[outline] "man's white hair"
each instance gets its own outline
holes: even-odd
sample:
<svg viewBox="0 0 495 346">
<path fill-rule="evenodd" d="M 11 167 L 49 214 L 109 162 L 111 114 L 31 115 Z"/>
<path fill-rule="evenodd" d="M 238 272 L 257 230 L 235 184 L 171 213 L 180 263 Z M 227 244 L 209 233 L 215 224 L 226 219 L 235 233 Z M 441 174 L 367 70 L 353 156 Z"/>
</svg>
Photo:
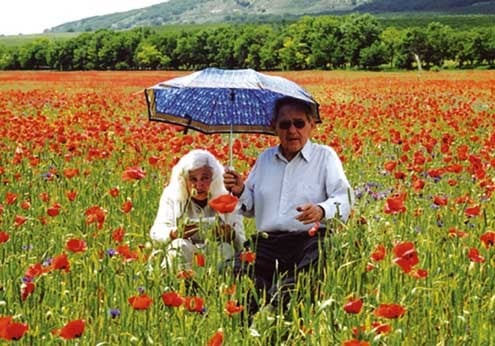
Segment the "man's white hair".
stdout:
<svg viewBox="0 0 495 346">
<path fill-rule="evenodd" d="M 190 197 L 188 193 L 186 184 L 189 172 L 193 170 L 207 166 L 212 170 L 212 181 L 209 190 L 209 194 L 211 198 L 228 193 L 224 186 L 223 179 L 224 169 L 223 167 L 213 154 L 206 150 L 198 149 L 194 149 L 182 157 L 173 168 L 172 171 L 169 184 L 165 189 L 166 193 L 178 201 L 186 202 Z"/>
</svg>

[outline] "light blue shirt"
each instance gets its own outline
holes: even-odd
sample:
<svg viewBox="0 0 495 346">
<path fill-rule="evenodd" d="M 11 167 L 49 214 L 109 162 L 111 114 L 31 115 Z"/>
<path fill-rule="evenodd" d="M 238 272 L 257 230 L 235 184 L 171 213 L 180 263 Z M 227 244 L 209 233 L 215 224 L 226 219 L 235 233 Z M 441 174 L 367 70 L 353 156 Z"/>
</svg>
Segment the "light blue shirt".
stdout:
<svg viewBox="0 0 495 346">
<path fill-rule="evenodd" d="M 290 162 L 280 152 L 278 146 L 267 149 L 258 158 L 246 181 L 244 190 L 240 198 L 243 214 L 250 217 L 254 216 L 257 230 L 267 232 L 278 230 L 291 231 L 307 231 L 312 225 L 305 225 L 295 219 L 298 214 L 297 207 L 307 203 L 319 204 L 325 211 L 325 218 L 329 219 L 339 215 L 341 220 L 346 221 L 350 215 L 353 198 L 352 190 L 344 172 L 341 161 L 335 151 L 328 146 L 314 143 L 308 140 L 303 148 Z"/>
</svg>

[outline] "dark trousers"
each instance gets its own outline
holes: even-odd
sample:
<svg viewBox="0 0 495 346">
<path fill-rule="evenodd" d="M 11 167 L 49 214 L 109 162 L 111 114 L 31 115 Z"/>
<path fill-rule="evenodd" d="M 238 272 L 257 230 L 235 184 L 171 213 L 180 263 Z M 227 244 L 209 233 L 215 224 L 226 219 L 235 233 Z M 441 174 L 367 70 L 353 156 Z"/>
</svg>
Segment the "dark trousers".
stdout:
<svg viewBox="0 0 495 346">
<path fill-rule="evenodd" d="M 296 285 L 298 274 L 307 273 L 312 283 L 310 289 L 316 288 L 323 269 L 325 252 L 323 239 L 325 231 L 321 230 L 316 236 L 309 236 L 308 232 L 290 232 L 284 231 L 268 232 L 264 234 L 257 233 L 245 246 L 256 252 L 256 259 L 254 265 L 241 262 L 240 256 L 235 256 L 234 271 L 237 275 L 248 275 L 254 280 L 256 291 L 248 297 L 248 313 L 252 316 L 259 308 L 259 302 L 263 295 L 267 295 L 265 300 L 276 308 L 280 307 L 285 310 Z"/>
</svg>

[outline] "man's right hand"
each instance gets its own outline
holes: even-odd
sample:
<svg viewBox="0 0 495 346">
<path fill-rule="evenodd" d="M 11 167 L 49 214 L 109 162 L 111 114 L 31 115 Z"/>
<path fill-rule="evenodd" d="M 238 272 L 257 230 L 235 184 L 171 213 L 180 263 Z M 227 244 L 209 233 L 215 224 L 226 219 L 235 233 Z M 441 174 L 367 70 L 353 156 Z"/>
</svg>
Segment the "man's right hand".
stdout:
<svg viewBox="0 0 495 346">
<path fill-rule="evenodd" d="M 235 196 L 239 197 L 242 193 L 244 189 L 244 183 L 243 179 L 240 174 L 233 170 L 226 170 L 226 171 L 223 176 L 225 188 L 229 191 Z"/>
</svg>

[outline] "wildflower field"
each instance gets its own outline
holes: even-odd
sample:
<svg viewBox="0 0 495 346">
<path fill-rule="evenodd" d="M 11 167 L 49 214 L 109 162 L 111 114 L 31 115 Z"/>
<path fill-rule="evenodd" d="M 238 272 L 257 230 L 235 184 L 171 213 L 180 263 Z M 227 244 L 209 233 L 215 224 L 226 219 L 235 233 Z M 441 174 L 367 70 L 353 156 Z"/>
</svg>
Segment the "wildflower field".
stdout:
<svg viewBox="0 0 495 346">
<path fill-rule="evenodd" d="M 334 223 L 335 233 L 324 241 L 330 255 L 323 265 L 322 291 L 315 297 L 302 276 L 287 315 L 259 316 L 252 325 L 243 316 L 246 293 L 253 287 L 248 278 L 234 279 L 228 267 L 219 270 L 220 259 L 199 252 L 191 272 L 168 272 L 160 269 L 164 246 L 150 242 L 149 231 L 157 210 L 159 198 L 175 161 L 192 148 L 206 148 L 228 164 L 228 138 L 221 135 L 204 135 L 148 120 L 143 88 L 185 73 L 181 72 L 25 72 L 0 72 L 0 345 L 14 339 L 18 345 L 365 345 L 495 345 L 495 125 L 495 71 L 420 72 L 382 73 L 317 71 L 276 73 L 303 85 L 320 102 L 322 119 L 313 140 L 331 145 L 339 154 L 357 199 L 348 224 Z M 235 135 L 234 166 L 246 175 L 258 154 L 268 146 L 276 143 L 275 136 Z M 255 232 L 253 221 L 245 220 L 247 234 Z M 249 263 L 256 254 L 244 254 Z"/>
</svg>

